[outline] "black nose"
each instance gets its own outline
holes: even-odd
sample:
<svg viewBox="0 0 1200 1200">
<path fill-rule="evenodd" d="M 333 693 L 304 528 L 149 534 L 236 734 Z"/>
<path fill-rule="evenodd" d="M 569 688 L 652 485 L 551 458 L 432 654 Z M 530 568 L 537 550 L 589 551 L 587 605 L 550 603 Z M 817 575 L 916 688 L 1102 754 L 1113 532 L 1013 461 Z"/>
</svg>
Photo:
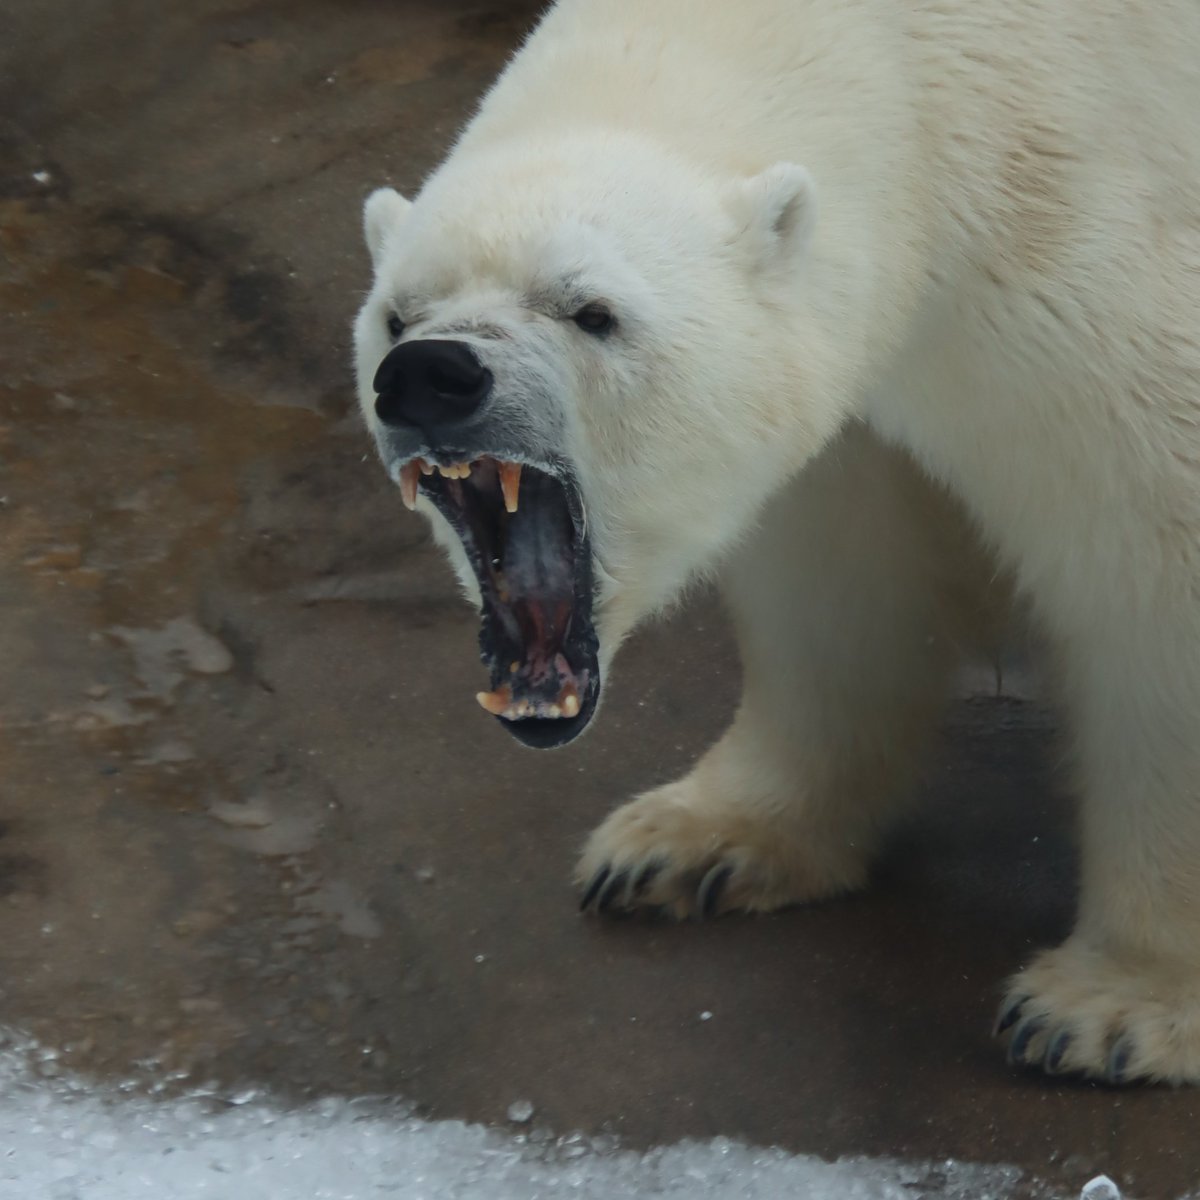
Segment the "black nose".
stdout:
<svg viewBox="0 0 1200 1200">
<path fill-rule="evenodd" d="M 373 381 L 376 394 L 375 411 L 381 422 L 391 427 L 419 427 L 431 442 L 437 442 L 439 433 L 448 431 L 474 414 L 491 390 L 493 379 L 490 371 L 483 367 L 467 344 L 458 341 L 429 339 L 402 343 L 390 351 L 380 364 Z"/>
</svg>

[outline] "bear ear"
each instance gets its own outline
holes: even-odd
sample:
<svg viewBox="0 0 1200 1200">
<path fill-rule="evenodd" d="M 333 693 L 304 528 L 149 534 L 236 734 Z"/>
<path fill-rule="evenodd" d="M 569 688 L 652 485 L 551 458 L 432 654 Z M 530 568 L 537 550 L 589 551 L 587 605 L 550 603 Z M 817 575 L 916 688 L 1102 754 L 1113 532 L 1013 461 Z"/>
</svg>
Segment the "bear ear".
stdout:
<svg viewBox="0 0 1200 1200">
<path fill-rule="evenodd" d="M 815 185 L 808 170 L 794 163 L 778 162 L 755 176 L 734 184 L 731 207 L 739 223 L 739 238 L 748 245 L 759 266 L 765 269 L 794 264 L 806 251 L 816 224 L 817 204 Z"/>
<path fill-rule="evenodd" d="M 412 203 L 393 189 L 385 187 L 375 190 L 365 202 L 363 216 L 365 240 L 374 265 L 378 266 L 389 236 L 403 219 Z"/>
</svg>

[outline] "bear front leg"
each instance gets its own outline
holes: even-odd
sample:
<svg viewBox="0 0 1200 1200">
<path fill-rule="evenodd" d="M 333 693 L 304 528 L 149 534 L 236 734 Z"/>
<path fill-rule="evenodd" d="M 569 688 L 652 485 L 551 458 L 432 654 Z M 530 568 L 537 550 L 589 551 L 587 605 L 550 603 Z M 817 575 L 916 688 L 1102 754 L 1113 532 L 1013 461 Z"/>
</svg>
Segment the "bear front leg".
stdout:
<svg viewBox="0 0 1200 1200">
<path fill-rule="evenodd" d="M 861 888 L 883 834 L 910 793 L 920 754 L 934 728 L 963 637 L 977 631 L 987 605 L 974 581 L 995 579 L 957 510 L 919 474 L 912 462 L 856 426 L 837 440 L 773 501 L 753 535 L 728 564 L 720 581 L 736 627 L 744 669 L 744 693 L 734 724 L 686 778 L 644 794 L 617 810 L 591 835 L 575 873 L 585 907 L 603 911 L 653 907 L 680 917 L 733 910 L 764 911 Z"/>
<path fill-rule="evenodd" d="M 997 1020 L 996 1033 L 1007 1034 L 1009 1061 L 1053 1074 L 1076 1074 L 1114 1084 L 1139 1082 L 1200 1083 L 1200 628 L 1179 627 L 1164 612 L 1098 631 L 1090 643 L 1069 651 L 1069 691 L 1077 733 L 1082 795 L 1082 869 L 1079 913 L 1074 933 L 1063 946 L 1045 951 L 1009 980 Z"/>
</svg>

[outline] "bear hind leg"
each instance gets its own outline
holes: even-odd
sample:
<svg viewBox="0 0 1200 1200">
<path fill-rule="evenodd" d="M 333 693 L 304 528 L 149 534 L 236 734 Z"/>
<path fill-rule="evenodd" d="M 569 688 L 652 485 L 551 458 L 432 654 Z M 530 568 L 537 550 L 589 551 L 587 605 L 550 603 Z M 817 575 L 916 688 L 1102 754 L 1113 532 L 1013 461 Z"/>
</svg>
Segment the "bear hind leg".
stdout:
<svg viewBox="0 0 1200 1200">
<path fill-rule="evenodd" d="M 996 1023 L 1012 1062 L 1054 1075 L 1073 1074 L 1118 1085 L 1143 1081 L 1200 1084 L 1200 770 L 1200 622 L 1194 618 L 1194 592 L 1182 592 L 1177 610 L 1164 602 L 1155 612 L 1131 602 L 1106 626 L 1076 637 L 1066 652 L 1068 698 L 1075 726 L 1081 790 L 1082 869 L 1078 920 L 1065 944 L 1041 952 L 1008 982 Z M 1118 581 L 1107 581 L 1094 592 L 1113 601 L 1129 591 Z"/>
</svg>

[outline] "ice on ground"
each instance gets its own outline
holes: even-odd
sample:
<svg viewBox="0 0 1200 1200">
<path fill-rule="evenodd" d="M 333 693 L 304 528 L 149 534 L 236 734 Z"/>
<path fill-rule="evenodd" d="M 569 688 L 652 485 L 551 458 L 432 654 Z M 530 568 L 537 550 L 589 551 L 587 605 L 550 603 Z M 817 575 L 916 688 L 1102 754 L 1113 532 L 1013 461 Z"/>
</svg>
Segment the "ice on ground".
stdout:
<svg viewBox="0 0 1200 1200">
<path fill-rule="evenodd" d="M 620 1149 L 614 1139 L 561 1136 L 537 1128 L 518 1136 L 456 1121 L 424 1121 L 383 1100 L 322 1102 L 290 1111 L 249 1094 L 205 1092 L 166 1102 L 115 1090 L 106 1094 L 65 1073 L 45 1079 L 35 1067 L 46 1051 L 11 1034 L 0 1056 L 0 1189 L 1 1200 L 345 1200 L 660 1200 L 918 1200 L 1007 1200 L 1022 1178 L 1016 1167 L 975 1166 L 951 1161 L 929 1165 L 847 1158 L 833 1163 L 730 1142 L 684 1143 L 643 1153 Z M 1120 1200 L 1117 1193 L 1091 1191 L 1087 1200 Z"/>
<path fill-rule="evenodd" d="M 1109 1177 L 1102 1175 L 1091 1180 L 1084 1188 L 1081 1195 L 1081 1200 L 1121 1200 L 1121 1194 L 1115 1183 Z"/>
</svg>

